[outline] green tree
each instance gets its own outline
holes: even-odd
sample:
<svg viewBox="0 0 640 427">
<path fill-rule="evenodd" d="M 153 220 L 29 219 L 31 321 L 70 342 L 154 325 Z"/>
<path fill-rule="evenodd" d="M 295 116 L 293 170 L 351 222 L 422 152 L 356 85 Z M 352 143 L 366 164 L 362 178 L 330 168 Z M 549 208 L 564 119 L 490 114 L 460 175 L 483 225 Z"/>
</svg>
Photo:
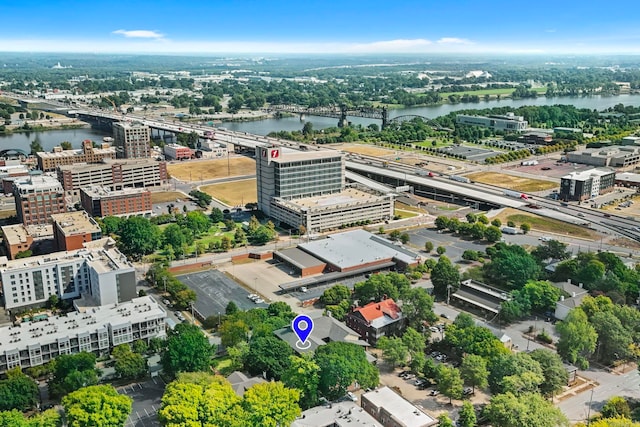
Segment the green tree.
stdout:
<svg viewBox="0 0 640 427">
<path fill-rule="evenodd" d="M 36 135 L 36 137 L 30 144 L 30 154 L 32 155 L 36 155 L 36 153 L 40 152 L 44 152 L 44 150 L 38 135 Z"/>
<path fill-rule="evenodd" d="M 425 322 L 434 322 L 437 318 L 433 311 L 434 299 L 424 288 L 418 287 L 408 289 L 401 297 L 402 301 L 402 311 L 408 326 L 420 330 L 423 326 Z"/>
<path fill-rule="evenodd" d="M 439 230 L 443 230 L 449 228 L 450 220 L 448 217 L 444 216 L 439 216 L 435 219 L 434 223 L 437 229 Z"/>
<path fill-rule="evenodd" d="M 601 414 L 603 418 L 624 418 L 631 419 L 631 410 L 629 405 L 627 401 L 622 397 L 618 396 L 614 396 L 607 401 L 601 410 Z"/>
<path fill-rule="evenodd" d="M 275 231 L 264 225 L 259 226 L 255 232 L 251 233 L 250 238 L 253 244 L 262 245 L 274 239 L 276 235 Z"/>
<path fill-rule="evenodd" d="M 313 123 L 308 121 L 304 124 L 302 131 L 302 134 L 307 137 L 312 136 L 313 134 Z"/>
<path fill-rule="evenodd" d="M 531 358 L 539 363 L 542 369 L 544 380 L 540 386 L 540 392 L 547 397 L 551 397 L 564 388 L 568 383 L 568 373 L 564 366 L 562 360 L 558 354 L 548 349 L 537 349 L 528 354 L 532 357 Z"/>
<path fill-rule="evenodd" d="M 472 386 L 474 394 L 476 387 L 483 388 L 487 386 L 489 372 L 488 372 L 486 360 L 480 356 L 472 354 L 468 354 L 463 357 L 460 369 L 461 376 L 466 383 Z"/>
<path fill-rule="evenodd" d="M 185 225 L 190 232 L 195 236 L 199 236 L 199 235 L 208 231 L 211 225 L 211 220 L 201 211 L 196 210 L 186 213 L 185 218 Z"/>
<path fill-rule="evenodd" d="M 282 381 L 286 386 L 300 391 L 300 405 L 303 409 L 307 409 L 317 405 L 318 399 L 318 391 L 320 368 L 307 353 L 300 356 L 290 356 L 290 366 L 283 372 Z"/>
<path fill-rule="evenodd" d="M 123 426 L 131 412 L 132 406 L 132 399 L 128 396 L 119 394 L 112 385 L 94 385 L 77 390 L 65 396 L 62 400 L 62 404 L 65 410 L 65 414 L 70 427 L 114 427 Z"/>
<path fill-rule="evenodd" d="M 605 311 L 594 313 L 590 321 L 598 335 L 597 347 L 598 351 L 597 354 L 598 358 L 606 364 L 609 364 L 617 360 L 625 359 L 630 356 L 630 351 L 633 341 L 631 334 L 622 324 L 618 318 L 611 312 Z"/>
<path fill-rule="evenodd" d="M 183 249 L 188 243 L 188 239 L 192 241 L 192 237 L 190 236 L 188 231 L 182 229 L 179 225 L 175 224 L 170 224 L 162 231 L 162 242 L 167 245 L 170 245 L 173 249 L 174 253 L 178 256 L 183 255 Z"/>
<path fill-rule="evenodd" d="M 52 396 L 61 396 L 83 387 L 97 384 L 98 380 L 98 371 L 96 368 L 96 355 L 86 352 L 82 352 L 74 355 L 59 355 L 53 362 L 53 374 L 49 382 L 49 391 Z"/>
<path fill-rule="evenodd" d="M 214 207 L 211 211 L 210 218 L 213 223 L 216 224 L 224 221 L 224 215 L 222 211 L 218 208 Z"/>
<path fill-rule="evenodd" d="M 540 262 L 550 259 L 559 261 L 564 260 L 570 258 L 571 254 L 567 249 L 568 245 L 564 243 L 560 242 L 556 240 L 552 240 L 545 242 L 543 242 L 535 248 L 531 253 L 534 258 Z"/>
<path fill-rule="evenodd" d="M 436 253 L 441 256 L 445 253 L 446 253 L 446 248 L 443 246 L 438 246 L 436 249 Z"/>
<path fill-rule="evenodd" d="M 254 375 L 261 375 L 266 374 L 266 378 L 272 378 L 279 380 L 284 372 L 289 368 L 290 361 L 289 358 L 293 353 L 291 347 L 285 342 L 273 336 L 256 337 L 251 340 L 249 351 L 246 357 L 246 365 L 250 373 Z"/>
<path fill-rule="evenodd" d="M 411 327 L 408 327 L 403 334 L 401 338 L 403 344 L 407 349 L 412 359 L 419 354 L 424 354 L 426 344 L 424 335 L 419 332 L 415 329 Z"/>
<path fill-rule="evenodd" d="M 379 379 L 377 368 L 367 361 L 364 349 L 360 346 L 352 343 L 336 342 L 331 342 L 316 349 L 315 360 L 320 368 L 319 389 L 320 393 L 325 397 L 330 400 L 339 398 L 344 396 L 347 388 L 356 380 L 362 388 L 372 388 L 378 385 Z"/>
<path fill-rule="evenodd" d="M 442 394 L 450 399 L 450 404 L 452 403 L 452 399 L 460 399 L 463 394 L 463 382 L 459 370 L 453 367 L 450 367 L 444 364 L 439 364 L 436 370 L 436 380 L 437 388 Z"/>
<path fill-rule="evenodd" d="M 502 238 L 502 232 L 501 230 L 498 226 L 492 225 L 485 229 L 484 236 L 487 241 L 493 243 L 500 241 Z"/>
<path fill-rule="evenodd" d="M 556 325 L 556 331 L 559 336 L 557 344 L 557 350 L 560 356 L 571 363 L 579 363 L 584 369 L 588 364 L 587 359 L 595 351 L 598 335 L 594 327 L 589 323 L 586 315 L 581 308 L 576 308 L 571 310 L 565 319 Z"/>
<path fill-rule="evenodd" d="M 489 360 L 504 354 L 508 354 L 509 350 L 502 344 L 500 340 L 493 335 L 489 329 L 478 326 L 474 326 L 461 328 L 455 325 L 447 327 L 444 343 L 460 360 L 464 354 L 473 354 L 481 356 Z"/>
<path fill-rule="evenodd" d="M 434 246 L 433 242 L 429 241 L 426 241 L 425 244 L 425 252 L 430 253 L 434 248 Z"/>
<path fill-rule="evenodd" d="M 376 343 L 378 349 L 382 350 L 384 360 L 393 368 L 400 365 L 404 365 L 406 363 L 409 352 L 407 347 L 400 337 L 392 337 L 382 336 Z"/>
<path fill-rule="evenodd" d="M 320 302 L 325 305 L 333 305 L 338 304 L 344 300 L 350 299 L 351 295 L 351 290 L 346 286 L 338 284 L 333 286 L 329 288 L 324 291 L 320 298 Z"/>
<path fill-rule="evenodd" d="M 518 426 L 537 427 L 569 427 L 569 422 L 560 410 L 538 393 L 528 393 L 518 396 L 511 393 L 495 395 L 486 407 L 484 412 L 492 426 L 497 427 L 514 427 Z"/>
<path fill-rule="evenodd" d="M 474 250 L 465 250 L 461 256 L 463 260 L 470 261 L 476 261 L 479 259 L 478 252 Z"/>
<path fill-rule="evenodd" d="M 500 393 L 509 391 L 519 395 L 525 393 L 536 391 L 538 387 L 544 380 L 543 372 L 540 364 L 536 361 L 527 353 L 510 353 L 501 355 L 491 360 L 489 368 L 490 373 L 488 381 L 493 393 Z"/>
<path fill-rule="evenodd" d="M 6 371 L 7 379 L 0 381 L 0 411 L 9 411 L 15 409 L 22 411 L 35 407 L 40 398 L 38 385 L 33 379 L 22 373 L 19 367 Z"/>
<path fill-rule="evenodd" d="M 409 234 L 405 232 L 405 233 L 400 234 L 399 239 L 400 240 L 402 244 L 406 244 L 409 242 L 410 238 Z"/>
<path fill-rule="evenodd" d="M 228 315 L 233 315 L 239 312 L 239 308 L 237 306 L 234 301 L 229 301 L 225 309 L 225 314 Z"/>
<path fill-rule="evenodd" d="M 114 366 L 116 375 L 120 378 L 134 379 L 144 377 L 148 372 L 148 368 L 146 359 L 141 354 L 135 353 L 131 350 L 127 344 L 123 344 L 114 349 L 115 366 Z M 119 348 L 123 349 L 120 352 L 115 350 Z"/>
<path fill-rule="evenodd" d="M 523 234 L 527 234 L 531 229 L 531 228 L 530 224 L 526 223 L 522 223 L 520 226 L 520 228 L 523 233 Z"/>
<path fill-rule="evenodd" d="M 502 223 L 500 219 L 496 218 L 491 221 L 491 225 L 495 227 L 500 228 L 502 225 Z"/>
<path fill-rule="evenodd" d="M 405 275 L 396 273 L 388 273 L 386 274 L 375 274 L 370 276 L 366 281 L 357 283 L 354 288 L 354 298 L 358 300 L 361 306 L 371 301 L 380 301 L 385 297 L 397 300 L 401 294 L 410 288 L 410 281 Z"/>
<path fill-rule="evenodd" d="M 460 427 L 475 427 L 477 424 L 477 420 L 475 410 L 473 406 L 469 401 L 465 401 L 462 406 L 459 412 L 458 425 Z"/>
<path fill-rule="evenodd" d="M 282 382 L 267 382 L 253 385 L 244 393 L 242 404 L 248 416 L 246 425 L 270 427 L 288 426 L 300 415 L 301 411 L 298 403 L 300 396 L 300 391 L 285 387 Z"/>
<path fill-rule="evenodd" d="M 492 258 L 491 262 L 484 265 L 484 271 L 486 276 L 498 283 L 507 285 L 508 284 L 516 288 L 521 288 L 528 280 L 536 280 L 540 273 L 540 267 L 532 256 L 523 248 L 517 245 L 502 245 Z"/>
<path fill-rule="evenodd" d="M 124 221 L 120 229 L 120 236 L 118 240 L 118 246 L 123 253 L 137 260 L 141 259 L 143 255 L 147 255 L 153 252 L 159 247 L 160 241 L 160 235 L 158 226 L 154 225 L 147 219 L 142 217 L 134 216 Z"/>
<path fill-rule="evenodd" d="M 431 278 L 434 288 L 434 293 L 437 297 L 444 298 L 448 295 L 448 290 L 451 286 L 451 294 L 459 288 L 460 276 L 459 270 L 451 262 L 446 256 L 441 256 L 431 273 Z"/>
<path fill-rule="evenodd" d="M 475 326 L 475 322 L 473 318 L 470 314 L 462 312 L 458 314 L 454 320 L 453 324 L 458 328 L 468 328 L 473 327 Z"/>
<path fill-rule="evenodd" d="M 179 372 L 187 372 L 204 371 L 209 368 L 214 349 L 209 343 L 207 338 L 197 326 L 191 324 L 179 323 L 172 331 L 168 331 L 168 336 L 166 348 L 161 357 L 161 362 L 164 372 L 173 376 Z"/>
<path fill-rule="evenodd" d="M 447 413 L 443 413 L 438 416 L 438 427 L 455 427 L 454 423 L 453 422 Z"/>
<path fill-rule="evenodd" d="M 57 410 L 51 409 L 39 414 L 33 415 L 28 418 L 21 412 L 17 410 L 7 411 L 0 411 L 0 427 L 58 427 L 63 423 Z"/>
<path fill-rule="evenodd" d="M 71 150 L 73 149 L 72 144 L 68 141 L 64 141 L 60 143 L 60 148 L 61 146 L 62 150 Z"/>
</svg>

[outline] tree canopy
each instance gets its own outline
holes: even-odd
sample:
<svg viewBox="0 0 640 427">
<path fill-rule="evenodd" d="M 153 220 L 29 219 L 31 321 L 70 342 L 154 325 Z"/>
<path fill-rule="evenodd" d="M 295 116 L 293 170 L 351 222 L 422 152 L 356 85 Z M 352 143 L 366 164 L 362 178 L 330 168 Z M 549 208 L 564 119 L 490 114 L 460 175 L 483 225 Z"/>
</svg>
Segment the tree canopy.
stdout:
<svg viewBox="0 0 640 427">
<path fill-rule="evenodd" d="M 132 409 L 132 399 L 128 396 L 119 394 L 112 385 L 95 385 L 82 388 L 67 395 L 62 399 L 62 404 L 65 410 L 67 420 L 70 427 L 120 427 L 125 423 Z"/>
<path fill-rule="evenodd" d="M 339 398 L 344 396 L 347 388 L 356 380 L 362 388 L 375 387 L 379 383 L 378 371 L 372 364 L 367 361 L 364 349 L 356 344 L 339 342 L 332 342 L 319 347 L 316 351 L 315 360 L 320 368 L 319 389 L 322 395 L 331 400 Z"/>
<path fill-rule="evenodd" d="M 559 409 L 550 402 L 537 393 L 527 393 L 517 396 L 511 393 L 499 394 L 493 397 L 485 409 L 485 413 L 492 426 L 497 427 L 518 427 L 522 426 L 533 427 L 568 427 L 569 422 Z"/>
<path fill-rule="evenodd" d="M 161 356 L 161 363 L 164 371 L 170 375 L 174 375 L 179 372 L 188 372 L 205 371 L 209 368 L 214 349 L 200 329 L 195 325 L 184 323 L 179 323 L 173 330 L 168 332 L 168 336 L 166 348 Z"/>
</svg>

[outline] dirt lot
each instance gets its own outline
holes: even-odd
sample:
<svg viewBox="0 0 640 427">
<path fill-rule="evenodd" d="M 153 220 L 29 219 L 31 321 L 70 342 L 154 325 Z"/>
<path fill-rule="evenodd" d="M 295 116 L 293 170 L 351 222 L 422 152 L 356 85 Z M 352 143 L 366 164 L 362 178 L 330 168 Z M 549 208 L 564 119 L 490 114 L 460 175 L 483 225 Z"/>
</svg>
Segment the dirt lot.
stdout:
<svg viewBox="0 0 640 427">
<path fill-rule="evenodd" d="M 255 160 L 247 157 L 233 157 L 228 160 L 226 159 L 202 160 L 194 160 L 179 162 L 175 162 L 168 164 L 167 168 L 170 175 L 182 181 L 196 181 L 207 180 L 231 176 L 252 175 L 256 173 Z"/>
<path fill-rule="evenodd" d="M 213 184 L 200 187 L 200 190 L 210 195 L 221 202 L 230 206 L 243 206 L 251 202 L 257 202 L 257 190 L 256 179 L 250 179 L 244 180 L 217 184 Z"/>
<path fill-rule="evenodd" d="M 509 175 L 493 172 L 478 172 L 465 175 L 470 179 L 482 183 L 506 188 L 518 191 L 529 192 L 543 191 L 558 187 L 558 184 L 554 182 Z"/>
<path fill-rule="evenodd" d="M 600 235 L 594 231 L 584 227 L 549 218 L 522 212 L 511 208 L 507 208 L 495 217 L 501 220 L 504 225 L 509 221 L 514 221 L 518 228 L 522 222 L 528 222 L 531 226 L 532 230 L 547 232 L 570 236 L 592 240 L 600 239 Z"/>
<path fill-rule="evenodd" d="M 185 196 L 183 193 L 179 192 L 167 191 L 169 192 L 152 192 L 151 194 L 152 204 L 172 202 L 177 199 L 184 198 Z"/>
<path fill-rule="evenodd" d="M 630 199 L 634 203 L 627 207 L 622 207 L 618 205 L 623 202 L 613 204 L 608 206 L 604 206 L 603 210 L 609 211 L 617 215 L 624 216 L 631 216 L 635 217 L 640 218 L 640 195 L 634 197 Z"/>
</svg>

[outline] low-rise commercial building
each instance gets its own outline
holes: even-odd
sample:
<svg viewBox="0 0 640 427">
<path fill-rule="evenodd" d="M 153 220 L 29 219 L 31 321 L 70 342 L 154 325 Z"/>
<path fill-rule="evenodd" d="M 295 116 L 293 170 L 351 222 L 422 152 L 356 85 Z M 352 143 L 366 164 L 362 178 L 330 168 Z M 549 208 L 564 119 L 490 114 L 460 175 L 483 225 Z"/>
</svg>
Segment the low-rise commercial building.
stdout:
<svg viewBox="0 0 640 427">
<path fill-rule="evenodd" d="M 164 147 L 164 155 L 167 160 L 186 160 L 191 159 L 194 155 L 193 150 L 188 147 L 177 144 L 166 144 Z"/>
<path fill-rule="evenodd" d="M 559 198 L 565 201 L 577 201 L 586 200 L 611 191 L 614 189 L 615 179 L 615 171 L 607 169 L 592 169 L 580 172 L 574 172 L 561 178 Z"/>
<path fill-rule="evenodd" d="M 136 288 L 135 269 L 122 253 L 118 251 L 113 240 L 108 237 L 95 242 L 87 243 L 83 249 L 61 252 L 15 260 L 9 260 L 5 257 L 0 257 L 0 282 L 2 287 L 6 309 L 14 312 L 45 305 L 51 296 L 55 295 L 61 300 L 75 299 L 85 295 L 92 299 L 96 305 L 116 304 L 128 301 L 136 296 Z"/>
<path fill-rule="evenodd" d="M 95 163 L 103 161 L 105 159 L 115 159 L 116 155 L 116 150 L 107 143 L 102 143 L 100 148 L 94 148 L 92 140 L 84 140 L 81 149 L 64 150 L 59 146 L 54 147 L 52 152 L 40 152 L 36 153 L 39 169 L 45 172 L 55 171 L 58 166 L 65 165 L 72 165 L 78 163 Z"/>
<path fill-rule="evenodd" d="M 633 188 L 634 187 L 640 187 L 640 174 L 634 173 L 628 173 L 617 173 L 615 176 L 615 185 L 629 187 Z"/>
<path fill-rule="evenodd" d="M 111 190 L 107 187 L 103 186 L 92 186 L 81 190 L 80 197 L 82 206 L 84 210 L 94 217 L 115 216 L 144 215 L 150 215 L 153 209 L 150 190 L 140 188 L 125 188 L 118 190 Z"/>
<path fill-rule="evenodd" d="M 67 211 L 63 188 L 61 184 L 55 178 L 44 175 L 38 176 L 30 176 L 15 180 L 13 184 L 13 192 L 18 220 L 26 226 L 44 224 L 50 223 L 52 214 L 62 213 Z"/>
<path fill-rule="evenodd" d="M 343 401 L 326 405 L 313 407 L 304 411 L 291 425 L 291 427 L 383 427 L 380 423 L 368 413 L 358 406 L 356 402 L 350 401 Z"/>
<path fill-rule="evenodd" d="M 504 115 L 478 116 L 472 115 L 460 114 L 456 115 L 456 124 L 479 126 L 489 128 L 495 130 L 519 132 L 528 129 L 528 123 L 523 116 L 517 116 L 512 113 L 508 113 Z"/>
<path fill-rule="evenodd" d="M 438 421 L 428 415 L 396 393 L 388 387 L 384 386 L 363 394 L 361 397 L 361 405 L 364 410 L 371 415 L 385 427 L 429 427 L 438 424 Z"/>
<path fill-rule="evenodd" d="M 58 179 L 67 193 L 71 195 L 78 195 L 81 188 L 92 186 L 105 186 L 116 189 L 131 187 L 140 188 L 159 187 L 168 183 L 168 177 L 166 163 L 149 159 L 139 159 L 135 160 L 122 160 L 108 161 L 98 164 L 84 164 L 58 167 L 57 172 Z"/>
<path fill-rule="evenodd" d="M 102 235 L 101 229 L 97 222 L 92 218 L 84 211 L 78 211 L 52 215 L 54 238 L 54 243 L 57 251 L 69 251 L 83 248 L 85 243 L 101 239 Z"/>
<path fill-rule="evenodd" d="M 34 239 L 23 224 L 14 225 L 4 226 L 0 228 L 6 252 L 9 259 L 15 259 L 17 254 L 31 249 Z"/>
<path fill-rule="evenodd" d="M 611 146 L 595 149 L 589 149 L 579 152 L 571 152 L 567 153 L 567 162 L 577 163 L 600 167 L 614 167 L 621 168 L 634 165 L 640 163 L 640 147 L 634 146 Z"/>
<path fill-rule="evenodd" d="M 50 316 L 44 315 L 45 319 L 25 322 L 16 326 L 0 327 L 0 372 L 4 373 L 8 370 L 18 367 L 23 369 L 48 363 L 63 354 L 74 354 L 82 352 L 90 352 L 100 355 L 108 354 L 113 348 L 121 344 L 127 344 L 139 340 L 147 341 L 155 337 L 162 338 L 166 337 L 165 326 L 166 311 L 150 296 L 143 296 L 124 303 L 84 307 L 77 306 L 77 311 L 61 316 Z"/>
<path fill-rule="evenodd" d="M 529 144 L 542 145 L 549 145 L 553 144 L 553 139 L 551 135 L 547 133 L 543 132 L 528 132 L 518 137 L 518 142 Z"/>
</svg>

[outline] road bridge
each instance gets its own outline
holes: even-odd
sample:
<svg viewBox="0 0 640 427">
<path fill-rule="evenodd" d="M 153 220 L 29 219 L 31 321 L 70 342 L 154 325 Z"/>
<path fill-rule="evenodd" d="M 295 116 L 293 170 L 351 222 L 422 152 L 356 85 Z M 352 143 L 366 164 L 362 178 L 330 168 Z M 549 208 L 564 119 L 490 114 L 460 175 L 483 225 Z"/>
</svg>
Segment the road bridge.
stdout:
<svg viewBox="0 0 640 427">
<path fill-rule="evenodd" d="M 0 150 L 0 158 L 22 157 L 28 157 L 29 155 L 30 154 L 20 149 L 14 148 L 9 148 L 11 149 L 6 149 Z"/>
<path fill-rule="evenodd" d="M 389 122 L 389 114 L 386 107 L 380 108 L 362 106 L 358 107 L 349 107 L 345 105 L 337 105 L 317 107 L 308 107 L 297 105 L 278 104 L 280 105 L 271 105 L 266 110 L 270 112 L 286 112 L 300 114 L 302 118 L 305 115 L 336 118 L 339 119 L 338 126 L 343 128 L 347 123 L 347 117 L 359 117 L 376 119 L 382 121 L 382 128 L 386 127 Z"/>
</svg>

